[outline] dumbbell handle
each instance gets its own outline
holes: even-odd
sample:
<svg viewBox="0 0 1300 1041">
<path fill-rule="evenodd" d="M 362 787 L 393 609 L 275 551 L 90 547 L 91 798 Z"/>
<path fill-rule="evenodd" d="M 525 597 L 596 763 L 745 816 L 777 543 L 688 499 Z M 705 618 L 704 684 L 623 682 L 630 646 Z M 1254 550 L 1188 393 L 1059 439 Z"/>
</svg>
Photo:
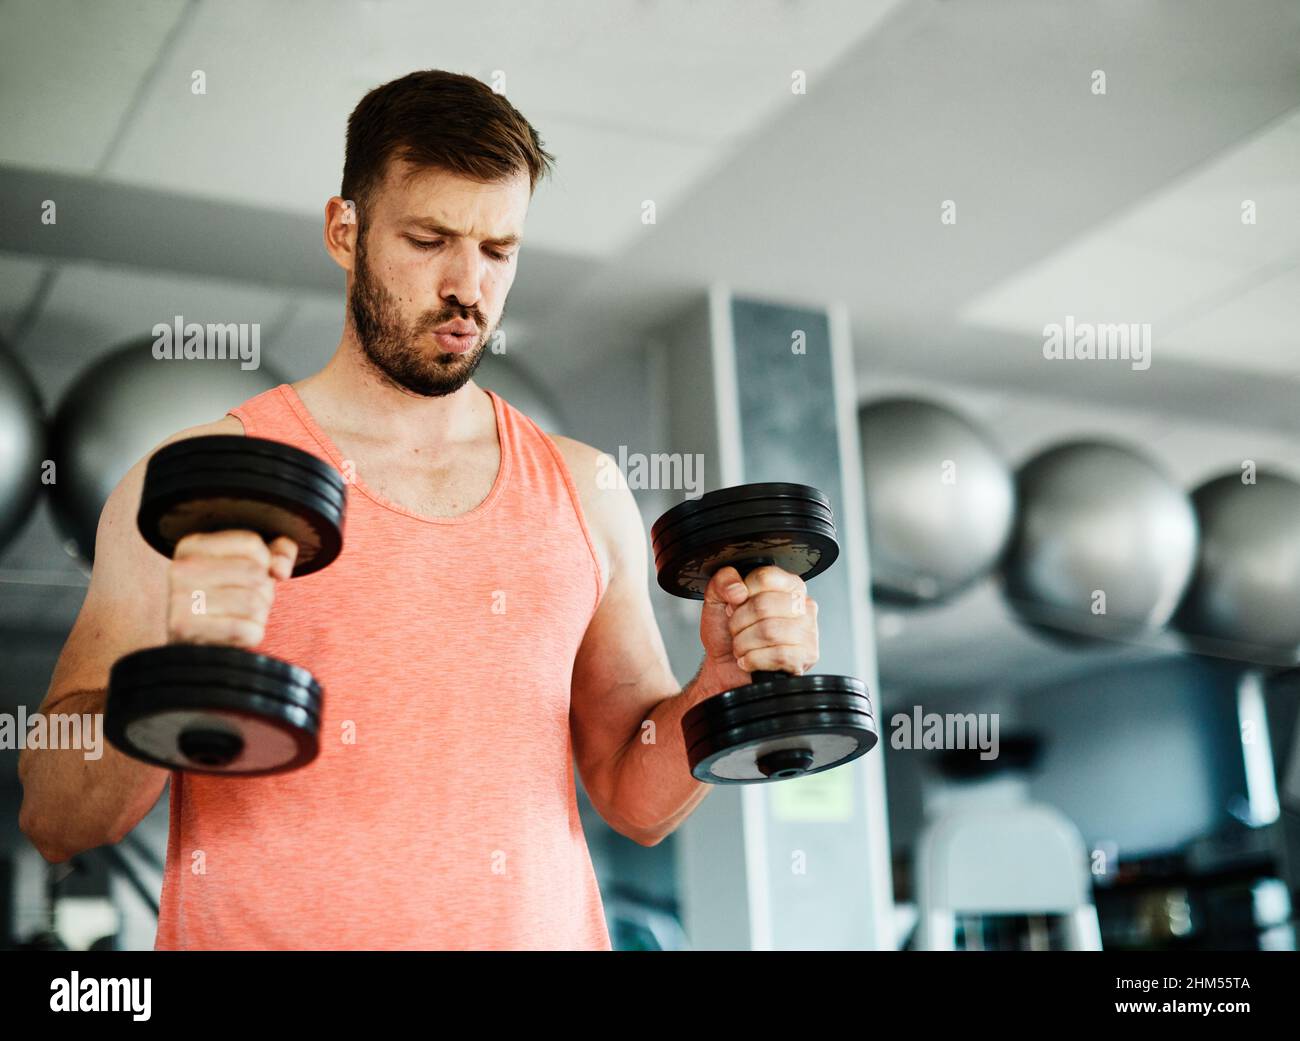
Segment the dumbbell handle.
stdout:
<svg viewBox="0 0 1300 1041">
<path fill-rule="evenodd" d="M 775 559 L 769 556 L 756 556 L 739 562 L 732 562 L 730 566 L 734 567 L 739 573 L 742 580 L 752 571 L 762 566 L 775 565 Z M 758 670 L 751 673 L 749 683 L 760 683 L 782 678 L 792 674 L 781 671 Z"/>
</svg>

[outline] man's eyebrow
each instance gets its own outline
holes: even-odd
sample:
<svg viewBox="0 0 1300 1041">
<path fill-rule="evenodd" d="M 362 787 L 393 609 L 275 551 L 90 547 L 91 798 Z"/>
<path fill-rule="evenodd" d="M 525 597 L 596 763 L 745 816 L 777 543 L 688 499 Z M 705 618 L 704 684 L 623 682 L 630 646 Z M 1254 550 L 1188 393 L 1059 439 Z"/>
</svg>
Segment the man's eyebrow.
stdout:
<svg viewBox="0 0 1300 1041">
<path fill-rule="evenodd" d="M 406 221 L 407 226 L 422 229 L 430 233 L 452 238 L 464 237 L 464 232 L 448 227 L 433 219 L 413 217 Z M 521 240 L 520 236 L 514 234 L 482 240 L 487 244 L 495 246 L 513 246 L 518 244 Z"/>
</svg>

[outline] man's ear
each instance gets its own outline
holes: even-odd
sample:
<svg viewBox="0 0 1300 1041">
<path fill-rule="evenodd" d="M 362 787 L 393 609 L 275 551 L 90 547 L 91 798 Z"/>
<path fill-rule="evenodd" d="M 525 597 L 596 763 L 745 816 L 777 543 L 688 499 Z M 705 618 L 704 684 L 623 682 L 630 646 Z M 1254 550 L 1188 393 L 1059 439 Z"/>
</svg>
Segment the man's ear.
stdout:
<svg viewBox="0 0 1300 1041">
<path fill-rule="evenodd" d="M 329 199 L 326 205 L 323 238 L 326 250 L 338 266 L 350 273 L 354 269 L 356 248 L 359 232 L 359 220 L 355 202 L 335 195 Z"/>
</svg>

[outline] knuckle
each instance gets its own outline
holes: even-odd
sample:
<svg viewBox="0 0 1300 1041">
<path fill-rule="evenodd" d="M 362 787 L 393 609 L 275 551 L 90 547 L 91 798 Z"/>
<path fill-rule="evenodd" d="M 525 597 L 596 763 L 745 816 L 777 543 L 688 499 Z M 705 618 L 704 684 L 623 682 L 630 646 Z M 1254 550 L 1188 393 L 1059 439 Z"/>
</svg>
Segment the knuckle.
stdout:
<svg viewBox="0 0 1300 1041">
<path fill-rule="evenodd" d="M 231 563 L 231 573 L 245 583 L 251 585 L 258 583 L 267 575 L 267 570 L 270 561 L 268 556 L 265 562 L 251 555 L 237 558 Z"/>
<path fill-rule="evenodd" d="M 244 538 L 241 542 L 241 550 L 246 547 L 245 551 L 252 560 L 264 567 L 269 566 L 271 559 L 271 552 L 265 541 L 255 534 L 246 532 Z"/>
<path fill-rule="evenodd" d="M 174 558 L 182 558 L 201 551 L 207 540 L 208 536 L 202 533 L 191 533 L 178 540 L 173 550 Z"/>
</svg>

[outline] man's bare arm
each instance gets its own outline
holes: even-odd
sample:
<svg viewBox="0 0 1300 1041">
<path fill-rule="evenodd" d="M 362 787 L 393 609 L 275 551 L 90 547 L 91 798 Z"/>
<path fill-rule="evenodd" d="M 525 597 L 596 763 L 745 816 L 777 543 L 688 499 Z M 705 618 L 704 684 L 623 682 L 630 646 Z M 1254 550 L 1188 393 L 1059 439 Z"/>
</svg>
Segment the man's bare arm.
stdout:
<svg viewBox="0 0 1300 1041">
<path fill-rule="evenodd" d="M 59 658 L 41 708 L 42 713 L 102 713 L 111 664 L 126 653 L 166 642 L 167 560 L 142 541 L 135 524 L 146 460 L 142 460 L 129 471 L 108 499 L 97 528 L 95 562 L 87 596 Z M 24 749 L 20 755 L 18 771 L 24 792 L 19 825 L 45 859 L 57 863 L 93 847 L 117 842 L 150 811 L 165 787 L 169 771 L 127 757 L 106 743 L 100 759 L 86 759 L 82 749 Z M 242 424 L 232 416 L 178 433 L 167 442 L 208 434 L 243 434 Z"/>
<path fill-rule="evenodd" d="M 612 827 L 643 845 L 655 845 L 687 818 L 710 790 L 691 776 L 680 721 L 685 712 L 702 699 L 743 682 L 748 678 L 735 670 L 712 669 L 707 660 L 685 688 L 674 678 L 649 597 L 647 535 L 632 492 L 622 483 L 618 488 L 599 487 L 595 478 L 598 451 L 567 439 L 561 446 L 578 485 L 588 523 L 608 555 L 609 583 L 576 657 L 572 686 L 571 721 L 577 766 L 593 806 Z"/>
</svg>

